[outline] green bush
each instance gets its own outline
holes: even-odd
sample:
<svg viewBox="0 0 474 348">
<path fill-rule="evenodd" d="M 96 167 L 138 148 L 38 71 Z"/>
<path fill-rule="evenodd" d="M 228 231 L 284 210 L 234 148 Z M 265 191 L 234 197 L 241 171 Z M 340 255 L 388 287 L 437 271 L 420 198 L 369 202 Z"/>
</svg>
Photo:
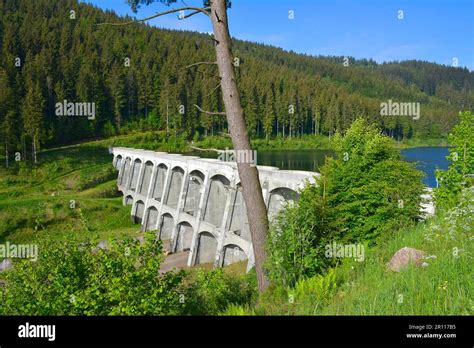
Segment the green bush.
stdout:
<svg viewBox="0 0 474 348">
<path fill-rule="evenodd" d="M 342 244 L 355 243 L 374 244 L 379 237 L 386 238 L 398 230 L 419 220 L 421 195 L 423 191 L 422 174 L 413 164 L 403 161 L 392 140 L 381 134 L 379 130 L 362 119 L 357 119 L 345 135 L 337 134 L 333 139 L 336 158 L 328 158 L 321 170 L 321 177 L 317 179 L 317 186 L 308 186 L 302 190 L 299 202 L 293 207 L 286 208 L 271 229 L 268 241 L 268 257 L 267 269 L 271 278 L 279 284 L 286 286 L 294 286 L 299 279 L 316 275 L 333 265 L 333 260 L 325 257 L 324 248 L 326 244 L 335 241 Z"/>
<path fill-rule="evenodd" d="M 179 301 L 182 294 L 177 291 L 177 287 L 184 277 L 184 272 L 159 274 L 158 270 L 163 257 L 161 243 L 154 240 L 154 236 L 148 234 L 144 245 L 140 246 L 139 241 L 128 237 L 111 241 L 109 249 L 99 249 L 96 242 L 74 243 L 43 242 L 39 247 L 39 257 L 37 261 L 22 260 L 15 263 L 15 268 L 0 275 L 5 283 L 0 289 L 0 314 L 7 315 L 170 315 L 183 313 L 184 305 Z"/>
<path fill-rule="evenodd" d="M 313 185 L 308 185 L 301 193 L 298 203 L 293 206 L 287 206 L 276 218 L 276 223 L 272 224 L 267 240 L 268 260 L 266 267 L 269 277 L 275 282 L 284 286 L 293 286 L 301 277 L 308 277 L 321 272 L 331 263 L 329 259 L 321 257 L 324 253 L 324 244 L 330 241 L 332 229 L 330 219 L 328 215 L 327 198 L 320 195 L 320 189 Z"/>
<path fill-rule="evenodd" d="M 446 158 L 451 162 L 447 171 L 438 170 L 436 174 L 439 186 L 435 191 L 436 204 L 438 208 L 449 208 L 457 204 L 460 193 L 463 189 L 474 185 L 474 115 L 470 112 L 462 112 L 460 115 L 460 122 L 453 129 L 448 138 L 449 145 L 451 145 L 449 156 Z"/>
<path fill-rule="evenodd" d="M 404 161 L 390 138 L 381 134 L 379 130 L 362 119 L 357 119 L 344 136 L 338 134 L 334 137 L 333 142 L 336 153 L 336 158 L 330 158 L 321 170 L 322 177 L 326 179 L 323 187 L 328 198 L 328 205 L 337 228 L 336 238 L 346 242 L 374 242 L 379 236 L 392 233 L 403 227 L 419 220 L 421 197 L 424 187 L 422 181 L 423 173 L 417 170 L 414 164 Z"/>
<path fill-rule="evenodd" d="M 229 274 L 225 273 L 224 269 L 216 269 L 208 271 L 198 269 L 190 272 L 180 289 L 184 295 L 185 313 L 196 315 L 216 315 L 222 312 L 230 305 L 242 305 L 251 303 L 256 295 L 256 278 L 254 273 L 242 275 Z"/>
</svg>

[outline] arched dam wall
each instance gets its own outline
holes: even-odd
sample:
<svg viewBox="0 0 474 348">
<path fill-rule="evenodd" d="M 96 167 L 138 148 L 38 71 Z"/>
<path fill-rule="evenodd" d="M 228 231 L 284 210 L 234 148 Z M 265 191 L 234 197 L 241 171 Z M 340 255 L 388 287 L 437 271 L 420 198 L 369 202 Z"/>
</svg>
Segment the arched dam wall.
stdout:
<svg viewBox="0 0 474 348">
<path fill-rule="evenodd" d="M 143 231 L 147 230 L 156 231 L 160 239 L 167 243 L 171 252 L 189 251 L 188 266 L 205 263 L 213 263 L 215 268 L 248 259 L 247 270 L 254 266 L 254 256 L 244 202 L 236 163 L 183 155 L 127 148 L 115 147 L 110 150 L 113 155 L 113 165 L 118 171 L 118 190 L 123 193 L 123 205 L 131 205 L 131 213 L 132 221 L 141 224 Z M 263 195 L 270 219 L 287 203 L 298 199 L 297 189 L 304 187 L 305 182 L 314 183 L 314 179 L 319 173 L 302 171 L 280 170 L 275 167 L 257 166 L 261 183 Z"/>
</svg>

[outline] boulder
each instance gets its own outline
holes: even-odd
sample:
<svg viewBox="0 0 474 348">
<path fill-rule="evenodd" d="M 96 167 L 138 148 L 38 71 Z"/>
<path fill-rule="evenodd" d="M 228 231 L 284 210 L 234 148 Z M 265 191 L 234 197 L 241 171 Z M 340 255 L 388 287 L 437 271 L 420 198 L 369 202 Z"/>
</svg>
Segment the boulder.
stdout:
<svg viewBox="0 0 474 348">
<path fill-rule="evenodd" d="M 139 235 L 141 236 L 137 236 L 135 239 L 139 241 L 140 245 L 142 245 L 142 247 L 145 243 L 145 239 L 143 235 Z"/>
<path fill-rule="evenodd" d="M 107 241 L 103 240 L 104 241 L 101 241 L 98 243 L 97 248 L 105 250 L 106 248 L 107 250 L 109 246 Z"/>
<path fill-rule="evenodd" d="M 103 240 L 104 241 L 100 241 L 95 248 L 92 249 L 92 254 L 98 254 L 96 253 L 100 250 L 105 250 L 109 249 L 109 243 L 107 241 Z"/>
<path fill-rule="evenodd" d="M 423 251 L 408 247 L 403 247 L 395 253 L 388 264 L 389 269 L 395 272 L 400 272 L 400 270 L 408 265 L 408 264 L 413 263 L 419 267 L 422 267 L 424 257 L 427 254 Z"/>
<path fill-rule="evenodd" d="M 4 259 L 4 260 L 0 262 L 0 272 L 7 270 L 13 267 L 13 264 L 11 260 L 9 259 Z"/>
</svg>

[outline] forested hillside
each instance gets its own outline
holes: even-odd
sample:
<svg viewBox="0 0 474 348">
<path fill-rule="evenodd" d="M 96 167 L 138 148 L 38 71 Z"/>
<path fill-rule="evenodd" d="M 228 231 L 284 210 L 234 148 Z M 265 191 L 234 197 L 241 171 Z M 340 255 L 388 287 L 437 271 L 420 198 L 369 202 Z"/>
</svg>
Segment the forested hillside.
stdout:
<svg viewBox="0 0 474 348">
<path fill-rule="evenodd" d="M 37 147 L 49 147 L 119 133 L 132 120 L 143 119 L 157 129 L 168 129 L 170 134 L 205 135 L 226 131 L 225 117 L 201 113 L 194 104 L 211 111 L 223 111 L 216 66 L 210 65 L 188 66 L 199 61 L 215 61 L 212 35 L 156 29 L 145 24 L 136 24 L 122 27 L 96 26 L 97 23 L 125 21 L 114 14 L 74 0 L 0 0 L 0 130 L 2 147 L 7 147 L 10 153 L 28 147 L 35 138 Z M 303 134 L 331 134 L 347 129 L 356 117 L 362 116 L 376 123 L 389 135 L 397 139 L 444 137 L 456 121 L 459 110 L 472 110 L 474 105 L 474 74 L 466 69 L 415 61 L 379 64 L 369 60 L 350 59 L 346 65 L 343 57 L 314 57 L 296 54 L 273 47 L 236 40 L 234 46 L 235 64 L 247 123 L 252 137 L 295 136 Z M 389 100 L 421 103 L 421 117 L 417 121 L 408 116 L 380 117 L 380 103 Z M 64 101 L 96 103 L 96 118 L 56 116 L 55 103 Z"/>
</svg>

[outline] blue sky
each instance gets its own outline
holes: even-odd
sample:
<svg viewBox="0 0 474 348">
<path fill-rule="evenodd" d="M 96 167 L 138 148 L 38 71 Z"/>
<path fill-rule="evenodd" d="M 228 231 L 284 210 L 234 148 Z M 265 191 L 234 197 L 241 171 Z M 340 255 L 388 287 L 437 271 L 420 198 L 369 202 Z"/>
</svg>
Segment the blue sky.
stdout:
<svg viewBox="0 0 474 348">
<path fill-rule="evenodd" d="M 474 70 L 474 0 L 278 0 L 232 0 L 232 7 L 229 11 L 230 30 L 233 37 L 277 46 L 287 50 L 314 55 L 327 55 L 350 56 L 357 58 L 372 58 L 378 62 L 398 60 L 415 59 L 426 60 L 451 66 L 456 58 L 459 65 Z M 149 21 L 150 25 L 167 28 L 207 32 L 213 30 L 209 21 L 204 15 L 197 15 L 183 21 L 178 20 L 176 15 L 172 14 Z M 134 15 L 124 0 L 83 0 L 104 9 L 114 10 L 119 15 L 127 14 L 142 18 L 167 9 L 165 5 L 157 3 L 142 7 Z M 187 5 L 202 6 L 202 0 L 186 0 Z M 171 7 L 180 7 L 184 5 L 179 1 Z M 295 18 L 289 19 L 289 11 L 293 11 Z M 399 11 L 403 11 L 403 19 L 398 19 Z"/>
</svg>

